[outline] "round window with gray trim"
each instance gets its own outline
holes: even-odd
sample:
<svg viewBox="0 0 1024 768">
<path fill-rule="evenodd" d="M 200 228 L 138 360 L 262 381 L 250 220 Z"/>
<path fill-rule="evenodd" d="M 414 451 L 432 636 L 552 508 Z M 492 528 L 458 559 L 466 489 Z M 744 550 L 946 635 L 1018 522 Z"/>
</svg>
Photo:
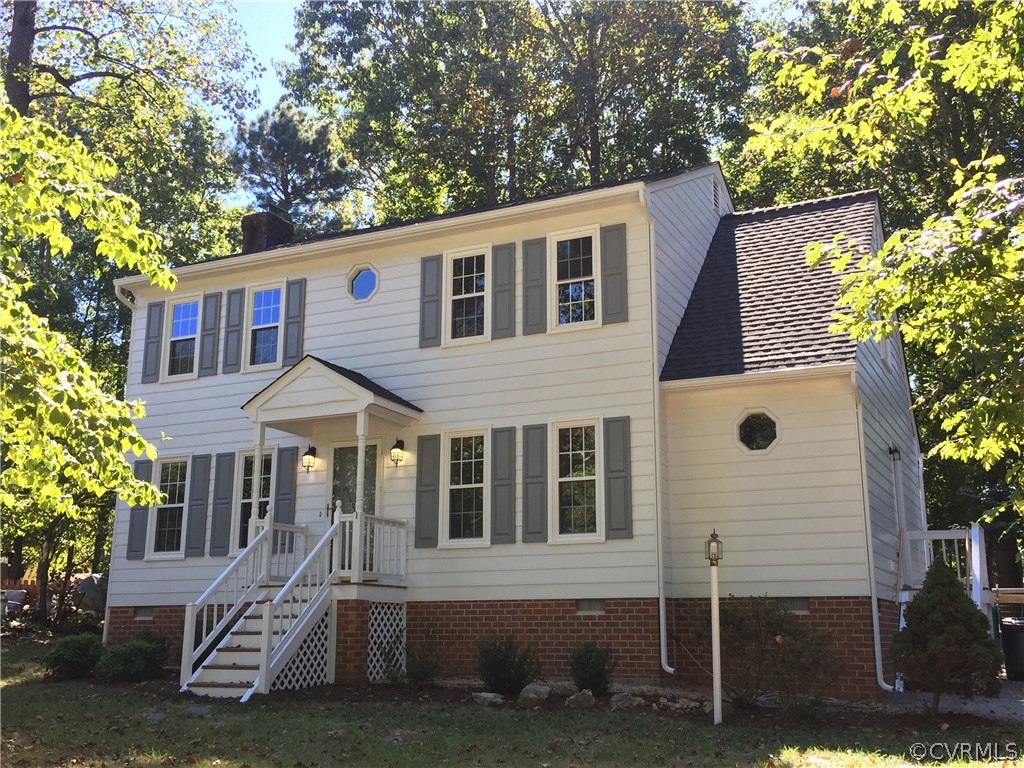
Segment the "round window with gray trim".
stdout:
<svg viewBox="0 0 1024 768">
<path fill-rule="evenodd" d="M 767 450 L 777 439 L 777 426 L 773 418 L 765 412 L 748 414 L 739 425 L 739 440 L 751 451 Z"/>
<path fill-rule="evenodd" d="M 369 299 L 376 291 L 378 287 L 378 273 L 371 267 L 362 267 L 357 269 L 350 278 L 349 283 L 349 291 L 352 297 L 358 301 L 363 301 Z"/>
</svg>

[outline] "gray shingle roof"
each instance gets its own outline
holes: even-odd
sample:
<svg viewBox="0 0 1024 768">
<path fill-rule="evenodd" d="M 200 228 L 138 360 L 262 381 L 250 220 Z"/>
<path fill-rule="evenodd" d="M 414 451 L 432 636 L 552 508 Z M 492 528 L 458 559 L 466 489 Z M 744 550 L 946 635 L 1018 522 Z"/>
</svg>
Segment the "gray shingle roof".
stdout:
<svg viewBox="0 0 1024 768">
<path fill-rule="evenodd" d="M 868 191 L 787 206 L 725 216 L 720 220 L 689 302 L 673 340 L 661 376 L 662 381 L 740 374 L 854 361 L 856 347 L 847 336 L 828 333 L 839 290 L 839 279 L 826 264 L 811 271 L 806 262 L 806 245 L 816 242 L 831 242 L 836 235 L 844 235 L 869 248 L 877 209 L 877 193 Z"/>
</svg>

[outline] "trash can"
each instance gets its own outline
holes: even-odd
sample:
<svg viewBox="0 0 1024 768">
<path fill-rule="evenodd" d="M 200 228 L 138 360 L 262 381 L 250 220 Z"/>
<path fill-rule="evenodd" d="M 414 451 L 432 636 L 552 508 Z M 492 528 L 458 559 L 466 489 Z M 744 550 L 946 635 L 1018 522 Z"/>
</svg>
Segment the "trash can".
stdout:
<svg viewBox="0 0 1024 768">
<path fill-rule="evenodd" d="M 1024 618 L 1004 618 L 1001 622 L 1001 638 L 1007 676 L 1007 680 L 1024 681 Z"/>
</svg>

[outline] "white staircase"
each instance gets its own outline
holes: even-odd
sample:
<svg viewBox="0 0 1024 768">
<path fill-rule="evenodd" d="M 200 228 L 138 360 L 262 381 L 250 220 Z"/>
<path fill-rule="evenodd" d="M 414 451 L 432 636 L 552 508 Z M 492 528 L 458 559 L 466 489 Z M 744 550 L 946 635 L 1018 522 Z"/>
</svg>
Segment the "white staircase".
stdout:
<svg viewBox="0 0 1024 768">
<path fill-rule="evenodd" d="M 369 582 L 399 584 L 404 576 L 405 523 L 364 514 L 362 522 L 353 515 L 342 515 L 339 503 L 336 507 L 334 523 L 306 555 L 306 527 L 276 524 L 270 511 L 261 523 L 262 530 L 196 602 L 187 606 L 180 681 L 182 692 L 189 691 L 199 695 L 247 700 L 255 693 L 266 693 L 278 687 L 301 687 L 330 681 L 333 648 L 324 631 L 333 603 L 333 584 Z M 303 646 L 308 637 L 317 650 Z"/>
</svg>

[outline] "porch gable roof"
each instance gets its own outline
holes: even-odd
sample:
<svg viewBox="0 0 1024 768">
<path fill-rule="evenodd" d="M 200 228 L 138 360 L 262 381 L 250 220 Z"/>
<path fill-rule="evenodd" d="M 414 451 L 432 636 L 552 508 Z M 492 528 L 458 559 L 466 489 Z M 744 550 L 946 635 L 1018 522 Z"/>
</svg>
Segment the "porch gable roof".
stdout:
<svg viewBox="0 0 1024 768">
<path fill-rule="evenodd" d="M 311 355 L 307 355 L 243 404 L 242 409 L 254 423 L 272 424 L 334 417 L 354 414 L 368 409 L 380 415 L 402 421 L 417 420 L 422 409 L 361 374 Z"/>
</svg>

